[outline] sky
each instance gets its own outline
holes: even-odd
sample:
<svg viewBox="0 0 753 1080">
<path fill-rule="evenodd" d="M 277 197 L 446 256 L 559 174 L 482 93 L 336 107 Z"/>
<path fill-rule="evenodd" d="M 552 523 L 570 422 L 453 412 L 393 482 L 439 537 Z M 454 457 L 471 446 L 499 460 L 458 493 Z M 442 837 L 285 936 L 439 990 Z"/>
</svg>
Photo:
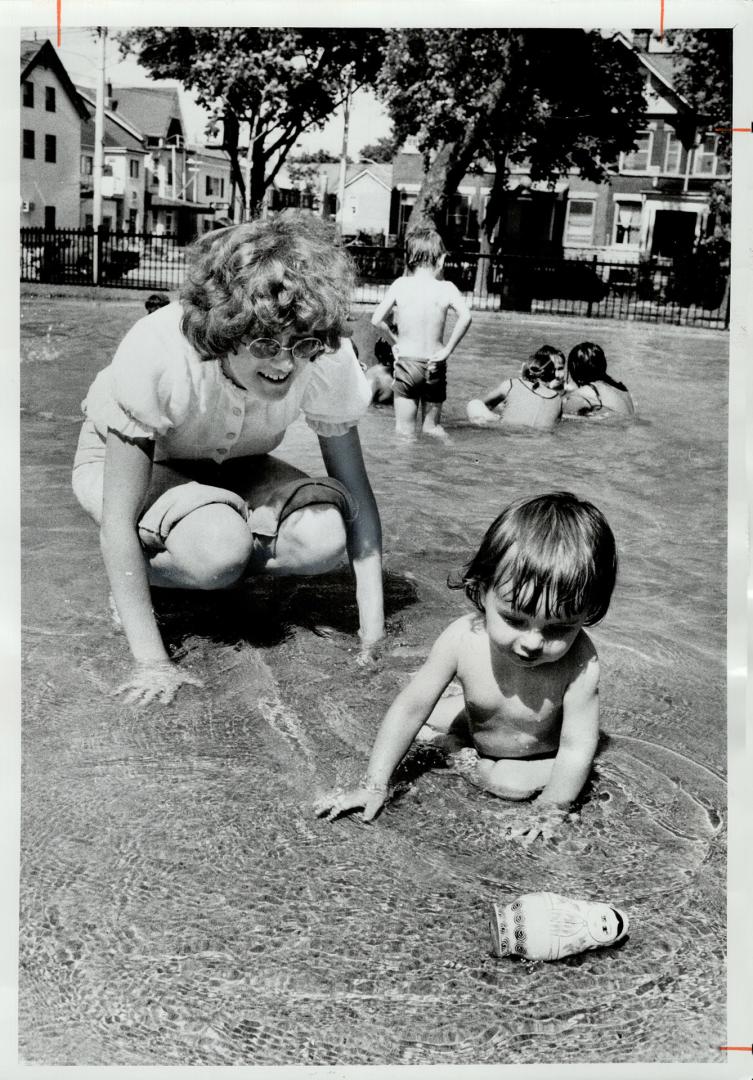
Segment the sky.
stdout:
<svg viewBox="0 0 753 1080">
<path fill-rule="evenodd" d="M 207 118 L 207 112 L 197 105 L 192 95 L 177 82 L 151 79 L 145 69 L 141 68 L 133 57 L 122 58 L 116 42 L 109 37 L 106 44 L 106 76 L 113 86 L 143 86 L 178 87 L 187 136 L 190 142 L 205 142 L 204 131 Z M 63 23 L 61 48 L 56 45 L 57 29 L 53 26 L 27 27 L 21 31 L 23 37 L 43 39 L 48 38 L 58 54 L 73 82 L 93 89 L 96 85 L 98 65 L 98 45 L 94 31 L 83 27 L 67 27 Z M 360 91 L 353 95 L 350 118 L 348 153 L 354 160 L 362 147 L 389 133 L 390 121 L 384 109 L 372 94 Z M 343 110 L 338 110 L 323 128 L 301 135 L 300 148 L 307 151 L 324 149 L 336 155 L 341 153 L 343 133 Z M 126 28 L 118 26 L 118 31 Z"/>
</svg>

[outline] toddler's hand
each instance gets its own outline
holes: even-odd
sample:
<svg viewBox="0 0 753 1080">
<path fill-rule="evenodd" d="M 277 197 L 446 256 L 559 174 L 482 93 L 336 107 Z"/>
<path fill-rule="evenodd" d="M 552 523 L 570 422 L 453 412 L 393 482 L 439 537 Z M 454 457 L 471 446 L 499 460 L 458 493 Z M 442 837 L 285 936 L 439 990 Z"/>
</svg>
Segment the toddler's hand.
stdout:
<svg viewBox="0 0 753 1080">
<path fill-rule="evenodd" d="M 144 706 L 157 699 L 164 705 L 172 701 L 181 685 L 191 685 L 201 688 L 205 687 L 203 680 L 178 667 L 169 661 L 150 663 L 139 663 L 129 678 L 112 692 L 114 697 L 122 694 L 126 703 Z"/>
<path fill-rule="evenodd" d="M 363 784 L 346 792 L 337 790 L 321 797 L 314 802 L 314 810 L 317 816 L 326 816 L 326 821 L 332 821 L 341 814 L 358 807 L 365 807 L 361 818 L 366 822 L 371 821 L 385 803 L 389 794 L 387 786 Z"/>
<path fill-rule="evenodd" d="M 565 823 L 579 820 L 579 815 L 553 803 L 543 803 L 536 801 L 511 808 L 505 814 L 506 820 L 503 825 L 504 839 L 521 841 L 524 846 L 530 846 L 539 836 L 543 841 L 551 840 L 560 833 Z"/>
</svg>

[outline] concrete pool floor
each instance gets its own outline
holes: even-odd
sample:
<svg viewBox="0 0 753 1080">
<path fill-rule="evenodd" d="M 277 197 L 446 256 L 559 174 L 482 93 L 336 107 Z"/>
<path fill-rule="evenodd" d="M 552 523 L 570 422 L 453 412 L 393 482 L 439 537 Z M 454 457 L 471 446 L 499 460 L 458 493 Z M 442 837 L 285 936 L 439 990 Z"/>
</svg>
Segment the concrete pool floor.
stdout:
<svg viewBox="0 0 753 1080">
<path fill-rule="evenodd" d="M 34 1065 L 381 1065 L 720 1061 L 725 1024 L 725 551 L 727 336 L 720 332 L 480 313 L 450 368 L 447 415 L 452 447 L 394 445 L 391 409 L 372 410 L 360 426 L 365 455 L 383 519 L 389 644 L 381 670 L 365 674 L 354 666 L 355 608 L 348 574 L 294 582 L 259 582 L 230 595 L 158 596 L 155 603 L 166 639 L 207 682 L 162 710 L 131 709 L 109 695 L 129 666 L 125 642 L 111 624 L 96 534 L 72 497 L 69 476 L 81 398 L 144 302 L 22 298 L 23 727 L 19 1059 Z M 613 608 L 593 635 L 602 657 L 604 743 L 578 826 L 558 843 L 526 850 L 499 840 L 495 799 L 469 789 L 426 752 L 412 755 L 402 773 L 401 794 L 372 827 L 352 818 L 327 826 L 310 811 L 317 792 L 360 775 L 381 713 L 444 627 L 467 603 L 445 585 L 503 504 L 520 493 L 568 487 L 600 504 L 617 534 L 622 566 Z M 641 419 L 631 426 L 565 425 L 551 437 L 505 437 L 465 426 L 463 402 L 516 371 L 523 358 L 544 341 L 568 348 L 585 337 L 603 343 L 613 372 L 634 390 Z M 485 905 L 543 888 L 617 903 L 631 916 L 631 934 L 625 945 L 548 965 L 491 958 Z M 297 424 L 280 454 L 311 472 L 322 471 L 312 435 Z M 354 332 L 363 356 L 373 340 L 362 316 Z"/>
</svg>

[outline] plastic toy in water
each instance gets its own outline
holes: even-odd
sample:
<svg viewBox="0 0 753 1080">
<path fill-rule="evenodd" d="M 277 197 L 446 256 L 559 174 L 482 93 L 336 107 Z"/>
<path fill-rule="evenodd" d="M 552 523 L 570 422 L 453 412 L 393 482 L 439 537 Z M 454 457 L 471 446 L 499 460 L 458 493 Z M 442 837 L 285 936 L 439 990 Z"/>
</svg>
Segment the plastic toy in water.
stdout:
<svg viewBox="0 0 753 1080">
<path fill-rule="evenodd" d="M 538 892 L 523 895 L 505 906 L 492 903 L 490 915 L 490 928 L 493 954 L 498 957 L 512 956 L 547 961 L 556 960 L 580 952 L 613 945 L 625 938 L 629 928 L 628 918 L 622 911 L 606 903 L 574 899 L 550 892 Z"/>
</svg>

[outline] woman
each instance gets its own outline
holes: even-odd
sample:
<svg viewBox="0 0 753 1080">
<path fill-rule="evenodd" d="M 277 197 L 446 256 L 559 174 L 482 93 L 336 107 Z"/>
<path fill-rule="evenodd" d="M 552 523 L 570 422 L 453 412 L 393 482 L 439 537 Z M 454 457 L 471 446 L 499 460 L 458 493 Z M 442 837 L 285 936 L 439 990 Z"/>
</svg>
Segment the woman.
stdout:
<svg viewBox="0 0 753 1080">
<path fill-rule="evenodd" d="M 348 340 L 343 340 L 353 279 L 348 255 L 334 245 L 326 225 L 309 216 L 283 215 L 270 221 L 256 221 L 209 233 L 194 245 L 192 262 L 179 301 L 141 319 L 124 337 L 111 364 L 96 376 L 83 405 L 86 416 L 74 464 L 73 488 L 80 503 L 100 526 L 101 547 L 114 601 L 136 665 L 120 689 L 130 702 L 171 701 L 180 685 L 200 681 L 170 661 L 151 607 L 150 586 L 207 589 L 229 588 L 253 574 L 318 574 L 339 565 L 347 550 L 355 575 L 362 653 L 365 657 L 384 633 L 380 520 L 363 462 L 356 424 L 370 403 L 370 389 Z M 301 411 L 317 435 L 328 477 L 314 480 L 270 454 Z"/>
</svg>

